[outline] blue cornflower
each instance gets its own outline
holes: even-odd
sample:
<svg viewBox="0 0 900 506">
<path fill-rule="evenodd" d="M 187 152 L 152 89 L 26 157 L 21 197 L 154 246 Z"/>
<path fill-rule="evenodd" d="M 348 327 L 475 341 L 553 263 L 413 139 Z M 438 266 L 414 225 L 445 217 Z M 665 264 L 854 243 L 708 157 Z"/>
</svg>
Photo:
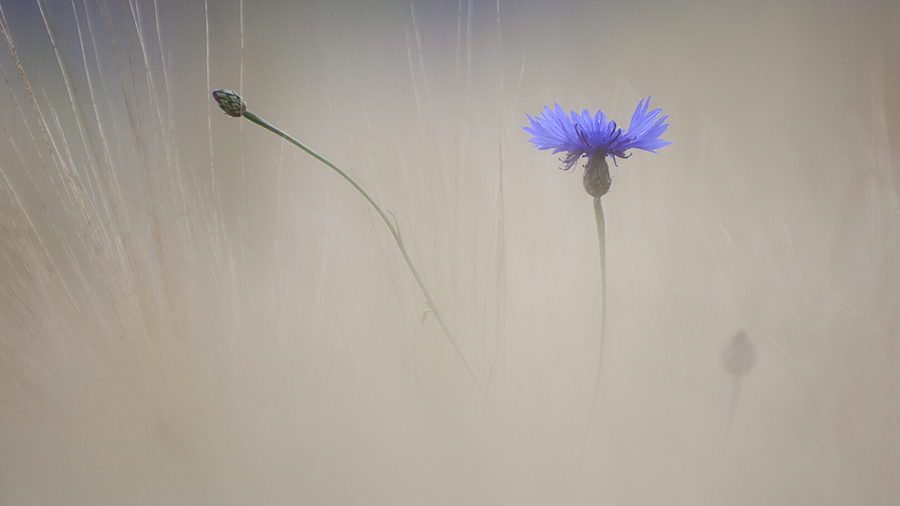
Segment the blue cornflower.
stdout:
<svg viewBox="0 0 900 506">
<path fill-rule="evenodd" d="M 616 157 L 628 159 L 627 149 L 640 149 L 652 152 L 671 143 L 659 138 L 666 130 L 669 125 L 664 123 L 668 116 L 659 117 L 661 108 L 648 112 L 649 98 L 641 101 L 634 112 L 627 132 L 618 128 L 615 122 L 606 118 L 601 110 L 592 116 L 586 109 L 580 115 L 572 111 L 567 115 L 557 103 L 554 110 L 546 106 L 538 118 L 527 115 L 531 126 L 522 128 L 532 136 L 531 142 L 540 150 L 553 149 L 553 153 L 566 152 L 565 156 L 560 159 L 563 170 L 571 170 L 582 156 L 589 158 L 585 166 L 584 185 L 589 194 L 595 197 L 601 196 L 607 192 L 611 183 L 606 157 L 611 157 L 616 164 Z"/>
</svg>

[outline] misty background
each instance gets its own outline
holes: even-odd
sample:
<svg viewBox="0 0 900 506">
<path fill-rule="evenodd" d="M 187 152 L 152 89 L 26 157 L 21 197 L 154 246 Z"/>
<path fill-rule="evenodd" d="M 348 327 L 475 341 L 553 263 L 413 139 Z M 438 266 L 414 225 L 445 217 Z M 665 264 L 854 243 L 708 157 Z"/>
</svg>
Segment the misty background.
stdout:
<svg viewBox="0 0 900 506">
<path fill-rule="evenodd" d="M 368 1 L 274 2 L 135 0 L 114 2 L 2 1 L 0 192 L 0 504 L 896 504 L 900 497 L 900 199 L 900 6 L 893 2 L 592 2 Z M 605 200 L 608 279 L 607 337 L 596 409 L 586 430 L 597 370 L 601 299 L 596 224 L 580 171 L 560 172 L 556 155 L 534 149 L 521 127 L 546 105 L 603 111 L 624 128 L 638 102 L 649 95 L 671 124 L 659 155 L 638 151 L 612 168 L 613 186 Z M 356 191 L 325 166 L 255 125 L 221 114 L 209 95 L 221 87 L 241 93 L 251 109 L 352 174 L 390 212 L 446 323 L 488 394 L 484 399 L 432 316 L 384 224 Z"/>
</svg>

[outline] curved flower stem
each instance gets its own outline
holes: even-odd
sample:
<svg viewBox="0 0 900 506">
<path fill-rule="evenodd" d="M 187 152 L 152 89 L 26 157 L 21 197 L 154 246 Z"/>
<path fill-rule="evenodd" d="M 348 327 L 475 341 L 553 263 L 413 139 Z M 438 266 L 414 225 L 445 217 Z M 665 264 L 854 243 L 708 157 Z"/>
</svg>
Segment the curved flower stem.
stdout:
<svg viewBox="0 0 900 506">
<path fill-rule="evenodd" d="M 583 457 L 588 437 L 590 430 L 591 424 L 599 389 L 602 367 L 605 335 L 607 304 L 607 283 L 606 262 L 605 239 L 605 221 L 601 201 L 601 197 L 594 197 L 593 201 L 598 233 L 600 254 L 601 288 L 601 320 L 597 369 L 597 374 L 582 443 L 581 454 L 581 460 Z"/>
<path fill-rule="evenodd" d="M 426 305 L 431 311 L 448 340 L 465 367 L 467 372 L 490 407 L 494 411 L 493 405 L 489 402 L 485 388 L 480 382 L 461 349 L 451 334 L 441 317 L 439 312 L 422 279 L 409 256 L 397 227 L 388 217 L 384 209 L 350 176 L 334 164 L 289 135 L 246 109 L 242 102 L 243 109 L 239 114 L 254 123 L 274 133 L 299 148 L 337 173 L 353 186 L 368 202 L 389 229 L 406 263 L 425 299 Z"/>
</svg>

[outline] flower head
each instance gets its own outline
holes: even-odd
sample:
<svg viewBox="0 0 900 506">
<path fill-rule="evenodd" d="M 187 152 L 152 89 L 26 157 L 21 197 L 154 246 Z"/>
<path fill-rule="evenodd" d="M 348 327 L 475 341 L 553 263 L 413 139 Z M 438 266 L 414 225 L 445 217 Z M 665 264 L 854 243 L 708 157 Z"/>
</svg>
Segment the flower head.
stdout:
<svg viewBox="0 0 900 506">
<path fill-rule="evenodd" d="M 669 125 L 664 123 L 668 116 L 659 117 L 661 109 L 649 110 L 649 98 L 640 102 L 633 115 L 627 131 L 623 131 L 614 121 L 610 120 L 600 111 L 592 116 L 586 109 L 580 115 L 573 111 L 567 115 L 557 103 L 554 109 L 546 107 L 537 118 L 527 115 L 531 126 L 522 128 L 532 136 L 531 142 L 540 150 L 552 149 L 554 154 L 562 152 L 567 153 L 561 159 L 563 170 L 571 170 L 581 157 L 587 157 L 585 180 L 585 188 L 595 197 L 606 193 L 611 182 L 605 157 L 612 157 L 614 164 L 617 158 L 627 158 L 631 155 L 626 152 L 630 149 L 640 149 L 652 152 L 671 143 L 659 138 L 666 130 Z M 589 170 L 594 186 L 599 183 L 600 187 L 588 188 Z M 600 174 L 593 173 L 599 170 Z"/>
</svg>

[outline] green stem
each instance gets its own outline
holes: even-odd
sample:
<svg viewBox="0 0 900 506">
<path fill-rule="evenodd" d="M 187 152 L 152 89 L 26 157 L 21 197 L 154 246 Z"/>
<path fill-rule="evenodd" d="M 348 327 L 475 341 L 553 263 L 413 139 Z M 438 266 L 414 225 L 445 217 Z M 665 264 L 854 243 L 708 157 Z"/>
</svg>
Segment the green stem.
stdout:
<svg viewBox="0 0 900 506">
<path fill-rule="evenodd" d="M 602 347 L 605 336 L 607 301 L 607 283 L 606 262 L 605 239 L 605 220 L 600 197 L 595 197 L 594 202 L 595 218 L 597 223 L 600 257 L 601 287 L 602 306 L 601 313 L 601 330 L 600 335 L 601 355 L 602 360 Z"/>
<path fill-rule="evenodd" d="M 388 217 L 383 208 L 350 176 L 331 162 L 281 130 L 249 111 L 244 110 L 242 115 L 252 122 L 274 133 L 299 148 L 337 173 L 353 186 L 368 202 L 378 214 L 390 231 L 406 263 L 425 299 L 426 304 L 434 316 L 443 332 L 453 347 L 457 355 L 464 365 L 469 375 L 483 397 L 488 400 L 487 392 L 480 382 L 461 349 L 443 321 L 438 310 L 423 281 L 409 256 L 397 228 Z M 488 401 L 490 408 L 494 409 L 492 404 Z"/>
<path fill-rule="evenodd" d="M 587 438 L 589 434 L 596 402 L 599 390 L 603 358 L 606 322 L 607 300 L 607 284 L 605 240 L 605 221 L 601 201 L 601 197 L 594 197 L 593 202 L 598 234 L 600 254 L 601 290 L 601 319 L 597 372 L 596 379 L 583 438 L 581 452 L 581 458 L 583 459 Z"/>
</svg>

